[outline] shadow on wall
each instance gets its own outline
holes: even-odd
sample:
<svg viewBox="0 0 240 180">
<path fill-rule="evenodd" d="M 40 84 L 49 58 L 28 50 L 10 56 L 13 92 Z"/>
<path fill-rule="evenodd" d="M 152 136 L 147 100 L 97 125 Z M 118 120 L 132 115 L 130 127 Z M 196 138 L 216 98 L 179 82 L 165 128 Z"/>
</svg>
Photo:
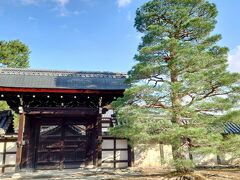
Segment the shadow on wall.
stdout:
<svg viewBox="0 0 240 180">
<path fill-rule="evenodd" d="M 134 149 L 134 166 L 141 167 L 165 167 L 169 166 L 169 165 L 173 158 L 172 155 L 172 149 L 170 145 L 156 144 L 138 144 Z"/>
<path fill-rule="evenodd" d="M 172 153 L 172 149 L 171 145 L 155 144 L 139 144 L 141 145 L 137 145 L 134 149 L 134 160 L 135 158 L 134 166 L 139 167 L 170 167 L 173 159 Z M 196 154 L 192 154 L 194 164 L 198 166 L 206 166 L 227 165 L 240 165 L 240 158 L 233 157 L 231 154 L 224 154 L 226 155 L 220 157 L 221 163 L 220 165 L 218 162 L 217 155 L 213 154 L 198 154 L 194 153 Z"/>
</svg>

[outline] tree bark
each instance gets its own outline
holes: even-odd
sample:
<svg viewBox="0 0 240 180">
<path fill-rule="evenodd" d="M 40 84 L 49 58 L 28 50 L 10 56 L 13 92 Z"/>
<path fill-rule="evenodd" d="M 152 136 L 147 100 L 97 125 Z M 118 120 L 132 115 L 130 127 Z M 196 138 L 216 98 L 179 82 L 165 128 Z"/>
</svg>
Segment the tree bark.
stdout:
<svg viewBox="0 0 240 180">
<path fill-rule="evenodd" d="M 172 145 L 172 150 L 175 168 L 177 172 L 182 172 L 184 173 L 192 171 L 191 167 L 187 165 L 188 163 L 186 162 L 191 160 L 185 156 L 184 155 L 183 144 L 184 146 L 184 137 L 180 138 L 173 144 Z M 177 123 L 178 125 L 182 125 L 181 120 L 181 116 L 180 112 L 181 108 L 181 103 L 180 96 L 178 90 L 177 90 L 172 87 L 171 90 L 172 109 L 172 123 Z M 175 63 L 173 62 L 170 67 L 171 84 L 172 82 L 173 84 L 178 82 L 178 73 L 177 68 Z"/>
<path fill-rule="evenodd" d="M 173 123 L 177 123 L 180 124 L 181 122 L 180 123 L 180 118 L 181 118 L 179 113 L 179 109 L 181 105 L 180 100 L 179 94 L 175 89 L 171 87 L 171 94 L 172 108 L 173 112 L 172 113 L 172 121 Z M 178 74 L 177 69 L 175 64 L 173 64 L 175 63 L 171 64 L 170 69 L 171 83 L 177 83 L 178 81 Z"/>
</svg>

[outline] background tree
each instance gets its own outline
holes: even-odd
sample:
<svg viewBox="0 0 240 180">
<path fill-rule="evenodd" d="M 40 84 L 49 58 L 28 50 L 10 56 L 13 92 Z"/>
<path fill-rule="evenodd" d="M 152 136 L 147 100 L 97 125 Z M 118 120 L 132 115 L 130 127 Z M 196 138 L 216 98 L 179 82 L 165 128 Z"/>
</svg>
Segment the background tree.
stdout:
<svg viewBox="0 0 240 180">
<path fill-rule="evenodd" d="M 13 40 L 9 41 L 0 41 L 0 66 L 4 67 L 19 68 L 28 68 L 29 66 L 29 57 L 30 51 L 28 47 L 20 41 L 18 40 Z"/>
<path fill-rule="evenodd" d="M 218 153 L 222 142 L 222 136 L 219 131 L 212 128 L 225 120 L 220 120 L 223 114 L 235 108 L 239 97 L 239 74 L 235 73 L 230 73 L 226 70 L 227 66 L 227 58 L 228 48 L 218 46 L 216 43 L 221 39 L 221 35 L 211 35 L 216 23 L 217 10 L 215 5 L 204 0 L 151 0 L 136 10 L 135 26 L 138 32 L 143 33 L 142 42 L 138 48 L 138 53 L 135 57 L 137 63 L 129 73 L 128 81 L 132 86 L 124 92 L 124 98 L 120 98 L 112 104 L 116 108 L 119 124 L 111 131 L 114 135 L 128 138 L 134 144 L 141 142 L 159 142 L 172 145 L 175 168 L 179 171 L 187 171 L 192 167 L 192 163 L 188 159 L 184 151 L 187 147 L 194 151 Z"/>
<path fill-rule="evenodd" d="M 29 48 L 25 44 L 18 40 L 12 40 L 10 41 L 0 41 L 0 67 L 20 68 L 28 68 L 29 66 L 29 56 L 30 52 Z M 0 101 L 0 111 L 2 111 L 8 109 L 9 109 L 9 107 L 5 101 Z M 18 124 L 17 120 L 15 117 L 14 126 L 16 127 Z"/>
</svg>

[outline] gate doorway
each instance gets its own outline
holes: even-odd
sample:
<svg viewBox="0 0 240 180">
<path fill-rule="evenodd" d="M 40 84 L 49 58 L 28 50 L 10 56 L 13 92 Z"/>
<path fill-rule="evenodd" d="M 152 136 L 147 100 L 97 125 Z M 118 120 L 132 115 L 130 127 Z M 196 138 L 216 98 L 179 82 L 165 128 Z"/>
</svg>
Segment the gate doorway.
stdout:
<svg viewBox="0 0 240 180">
<path fill-rule="evenodd" d="M 80 119 L 74 118 L 41 118 L 39 121 L 38 132 L 35 138 L 37 141 L 35 153 L 35 169 L 56 169 L 75 168 L 84 167 L 87 163 L 92 162 L 94 158 L 93 155 L 95 151 L 96 129 L 94 125 L 94 121 L 88 121 Z"/>
</svg>

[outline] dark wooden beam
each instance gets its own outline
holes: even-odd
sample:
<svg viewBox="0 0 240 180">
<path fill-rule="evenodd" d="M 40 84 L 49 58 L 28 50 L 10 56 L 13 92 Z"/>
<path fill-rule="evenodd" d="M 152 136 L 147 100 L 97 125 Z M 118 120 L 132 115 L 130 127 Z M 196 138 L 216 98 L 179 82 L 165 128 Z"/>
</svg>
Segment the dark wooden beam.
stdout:
<svg viewBox="0 0 240 180">
<path fill-rule="evenodd" d="M 96 153 L 96 158 L 97 164 L 95 164 L 99 167 L 101 167 L 102 163 L 102 121 L 101 123 L 102 119 L 102 109 L 100 106 L 99 110 L 99 114 L 97 120 L 97 138 Z"/>
<path fill-rule="evenodd" d="M 17 146 L 16 159 L 16 163 L 15 170 L 18 171 L 21 169 L 22 152 L 23 142 L 23 136 L 25 124 L 25 116 L 23 113 L 19 115 L 19 122 L 18 135 Z"/>
<path fill-rule="evenodd" d="M 51 108 L 51 107 L 42 108 L 38 107 L 40 108 L 26 108 L 25 110 L 25 114 L 27 115 L 31 115 L 52 116 L 57 117 L 64 116 L 75 117 L 79 117 L 88 116 L 88 117 L 92 116 L 96 117 L 98 114 L 98 109 L 94 108 L 63 108 L 55 107 Z"/>
<path fill-rule="evenodd" d="M 113 163 L 115 169 L 116 167 L 116 138 L 114 138 L 114 150 L 113 159 L 114 163 L 113 161 L 114 165 Z"/>
<path fill-rule="evenodd" d="M 130 149 L 128 148 L 116 148 L 114 149 L 102 149 L 102 151 L 115 151 L 113 150 L 120 151 L 128 151 Z"/>
<path fill-rule="evenodd" d="M 106 160 L 104 161 L 102 162 L 104 163 L 128 163 L 128 160 Z"/>
<path fill-rule="evenodd" d="M 76 94 L 80 94 L 78 93 L 87 94 L 113 94 L 111 95 L 123 94 L 124 90 L 100 90 L 82 89 L 63 89 L 57 88 L 53 89 L 49 88 L 26 88 L 8 87 L 0 87 L 0 93 L 6 92 L 11 93 L 15 92 L 16 93 L 59 93 Z"/>
<path fill-rule="evenodd" d="M 6 150 L 7 142 L 4 142 L 3 153 L 2 165 L 5 165 L 6 159 Z M 2 171 L 0 172 L 4 173 L 5 169 L 5 167 L 2 167 Z"/>
</svg>

